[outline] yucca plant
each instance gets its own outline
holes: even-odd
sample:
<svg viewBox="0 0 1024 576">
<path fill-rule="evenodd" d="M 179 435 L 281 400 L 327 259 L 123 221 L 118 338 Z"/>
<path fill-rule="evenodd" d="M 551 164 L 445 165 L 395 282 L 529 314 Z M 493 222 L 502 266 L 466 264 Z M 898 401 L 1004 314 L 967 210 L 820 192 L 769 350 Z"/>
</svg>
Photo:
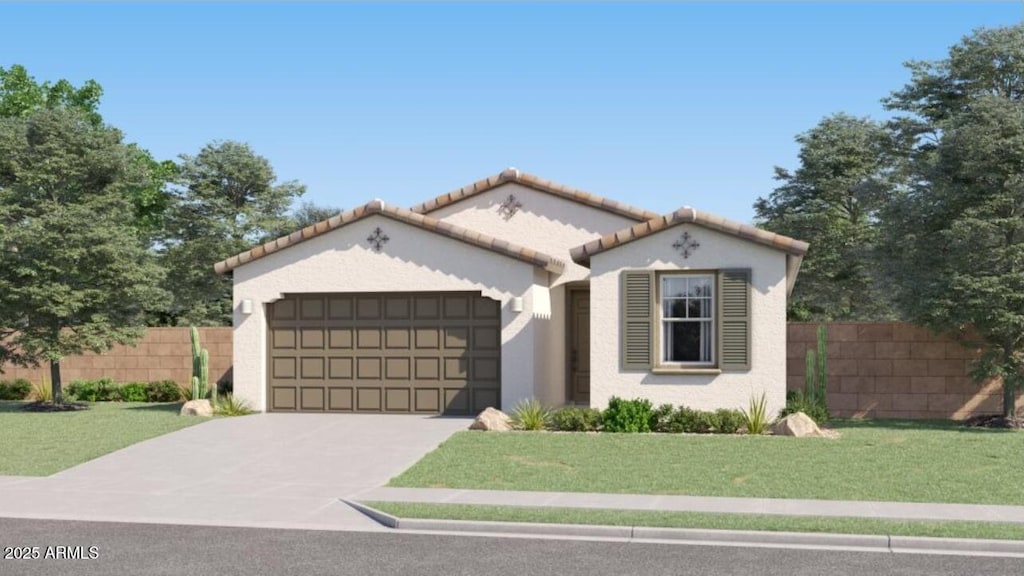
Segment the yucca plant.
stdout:
<svg viewBox="0 0 1024 576">
<path fill-rule="evenodd" d="M 36 401 L 40 402 L 49 403 L 53 401 L 52 391 L 52 387 L 48 377 L 42 376 L 39 382 L 33 384 L 31 397 Z"/>
<path fill-rule="evenodd" d="M 544 408 L 538 400 L 534 399 L 522 400 L 513 410 L 510 416 L 513 427 L 520 430 L 535 431 L 541 431 L 547 428 L 551 418 L 551 413 L 549 409 Z"/>
<path fill-rule="evenodd" d="M 224 394 L 217 397 L 213 402 L 214 414 L 222 416 L 240 416 L 254 413 L 246 401 L 236 398 L 231 394 Z"/>
<path fill-rule="evenodd" d="M 745 426 L 748 434 L 753 435 L 761 435 L 765 433 L 768 427 L 767 404 L 765 393 L 763 391 L 759 399 L 752 395 L 751 396 L 747 410 L 742 410 Z"/>
</svg>

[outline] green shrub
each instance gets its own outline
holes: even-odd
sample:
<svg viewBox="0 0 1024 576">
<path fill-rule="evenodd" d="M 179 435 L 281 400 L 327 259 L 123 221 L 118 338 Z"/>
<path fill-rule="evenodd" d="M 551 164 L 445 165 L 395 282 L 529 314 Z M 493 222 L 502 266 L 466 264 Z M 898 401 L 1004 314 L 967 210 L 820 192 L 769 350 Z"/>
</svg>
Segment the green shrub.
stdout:
<svg viewBox="0 0 1024 576">
<path fill-rule="evenodd" d="M 24 378 L 20 378 L 9 381 L 0 381 L 0 400 L 24 400 L 28 397 L 32 390 L 32 385 L 30 381 Z"/>
<path fill-rule="evenodd" d="M 146 402 L 149 397 L 149 388 L 147 383 L 141 382 L 131 382 L 120 386 L 118 395 L 120 400 L 126 402 Z"/>
<path fill-rule="evenodd" d="M 120 396 L 117 385 L 110 378 L 104 378 L 96 380 L 77 380 L 68 385 L 65 392 L 68 396 L 78 401 L 93 402 L 99 402 L 119 400 Z"/>
<path fill-rule="evenodd" d="M 219 395 L 216 400 L 210 402 L 213 404 L 214 414 L 222 416 L 240 416 L 254 413 L 248 403 L 241 399 L 237 399 L 231 394 Z"/>
<path fill-rule="evenodd" d="M 718 433 L 727 434 L 736 434 L 745 424 L 745 418 L 743 412 L 738 410 L 721 408 L 715 411 L 717 422 L 715 429 Z"/>
<path fill-rule="evenodd" d="M 744 423 L 747 433 L 751 435 L 759 435 L 764 434 L 767 430 L 768 426 L 767 405 L 765 393 L 763 392 L 760 398 L 756 398 L 752 395 L 749 401 L 748 409 L 742 412 L 745 423 Z"/>
<path fill-rule="evenodd" d="M 655 432 L 671 432 L 671 419 L 675 409 L 671 404 L 666 403 L 660 405 L 653 410 L 650 425 L 650 429 Z"/>
<path fill-rule="evenodd" d="M 830 417 L 825 399 L 820 397 L 815 400 L 810 398 L 801 390 L 792 390 L 787 393 L 787 399 L 786 406 L 780 410 L 779 416 L 780 418 L 793 413 L 800 412 L 804 413 L 818 424 L 824 424 Z"/>
<path fill-rule="evenodd" d="M 146 402 L 179 402 L 182 398 L 182 389 L 174 380 L 164 380 L 147 383 L 146 396 Z"/>
<path fill-rule="evenodd" d="M 551 423 L 554 429 L 562 431 L 585 432 L 597 431 L 601 424 L 601 415 L 600 411 L 591 408 L 569 407 L 555 411 L 551 415 Z"/>
<path fill-rule="evenodd" d="M 520 401 L 515 407 L 510 415 L 511 422 L 513 427 L 520 430 L 536 431 L 545 430 L 547 427 L 551 417 L 550 411 L 542 406 L 538 400 L 534 399 Z"/>
<path fill-rule="evenodd" d="M 650 425 L 654 413 L 651 402 L 646 399 L 623 400 L 617 397 L 612 397 L 607 408 L 602 413 L 602 423 L 604 431 L 613 432 L 629 432 L 634 433 L 651 431 Z"/>
</svg>

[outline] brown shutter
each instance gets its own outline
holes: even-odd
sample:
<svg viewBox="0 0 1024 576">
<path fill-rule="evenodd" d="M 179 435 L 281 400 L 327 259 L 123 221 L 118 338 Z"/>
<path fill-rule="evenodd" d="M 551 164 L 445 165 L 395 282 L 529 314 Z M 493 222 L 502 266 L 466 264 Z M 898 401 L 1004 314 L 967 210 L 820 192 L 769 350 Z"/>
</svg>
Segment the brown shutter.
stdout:
<svg viewBox="0 0 1024 576">
<path fill-rule="evenodd" d="M 622 368 L 626 370 L 643 370 L 650 369 L 653 363 L 652 336 L 655 323 L 655 308 L 653 304 L 654 280 L 654 272 L 645 270 L 623 271 L 621 277 L 622 288 L 620 317 L 622 322 L 620 343 Z"/>
<path fill-rule="evenodd" d="M 723 269 L 718 273 L 718 339 L 719 367 L 723 370 L 733 370 L 738 371 L 749 370 L 751 366 L 751 332 L 750 291 L 751 269 Z"/>
</svg>

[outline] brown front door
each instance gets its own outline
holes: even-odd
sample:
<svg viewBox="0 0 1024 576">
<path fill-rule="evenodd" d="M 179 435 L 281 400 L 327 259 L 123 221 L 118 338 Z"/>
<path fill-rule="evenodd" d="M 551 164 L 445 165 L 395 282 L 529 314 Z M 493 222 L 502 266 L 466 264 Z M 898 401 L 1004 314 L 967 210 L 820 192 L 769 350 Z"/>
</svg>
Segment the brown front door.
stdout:
<svg viewBox="0 0 1024 576">
<path fill-rule="evenodd" d="M 590 397 L 590 338 L 589 291 L 572 291 L 570 298 L 570 344 L 569 349 L 570 401 L 577 403 L 589 403 Z"/>
</svg>

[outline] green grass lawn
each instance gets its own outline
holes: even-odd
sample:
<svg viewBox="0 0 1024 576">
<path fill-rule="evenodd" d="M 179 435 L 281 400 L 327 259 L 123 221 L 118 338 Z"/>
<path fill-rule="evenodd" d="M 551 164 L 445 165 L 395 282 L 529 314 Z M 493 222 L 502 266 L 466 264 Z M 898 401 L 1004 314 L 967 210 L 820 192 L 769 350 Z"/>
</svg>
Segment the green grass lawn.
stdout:
<svg viewBox="0 0 1024 576">
<path fill-rule="evenodd" d="M 58 413 L 34 413 L 21 411 L 26 402 L 0 402 L 0 475 L 46 476 L 139 442 L 202 422 L 207 419 L 178 416 L 181 404 L 107 403 L 93 404 L 89 410 Z"/>
<path fill-rule="evenodd" d="M 966 429 L 947 422 L 894 421 L 839 421 L 832 426 L 843 434 L 840 439 L 699 435 L 460 432 L 390 482 L 389 486 L 542 491 L 701 495 L 714 496 L 1002 504 L 1024 504 L 1024 432 L 1006 430 Z"/>
<path fill-rule="evenodd" d="M 676 512 L 635 511 L 499 506 L 366 502 L 367 505 L 400 518 L 426 518 L 435 519 L 630 526 L 739 530 L 861 534 L 963 538 L 1024 540 L 1024 525 L 1010 523 L 945 521 L 909 521 L 862 518 L 845 518 Z"/>
</svg>

